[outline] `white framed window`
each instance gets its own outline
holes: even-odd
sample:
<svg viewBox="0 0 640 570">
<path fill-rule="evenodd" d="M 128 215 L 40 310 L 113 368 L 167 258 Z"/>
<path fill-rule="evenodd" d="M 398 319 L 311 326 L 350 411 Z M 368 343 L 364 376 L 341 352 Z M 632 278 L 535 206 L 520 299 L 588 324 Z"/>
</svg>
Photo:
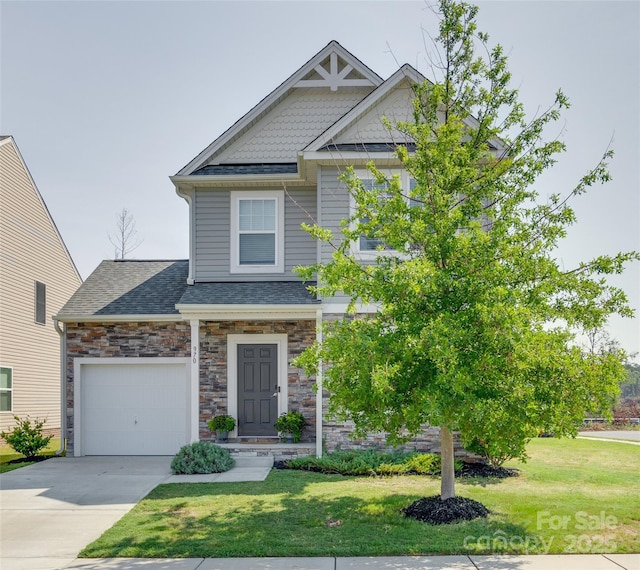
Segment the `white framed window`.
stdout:
<svg viewBox="0 0 640 570">
<path fill-rule="evenodd" d="M 8 367 L 0 367 L 0 412 L 12 412 L 13 397 L 13 387 L 12 368 Z"/>
<path fill-rule="evenodd" d="M 353 245 L 353 251 L 364 258 L 371 257 L 395 251 L 378 238 L 362 235 Z M 410 191 L 416 186 L 416 182 L 407 171 L 396 170 L 382 171 L 389 180 L 395 175 L 399 175 L 402 188 L 409 204 L 411 207 L 419 205 L 413 199 L 409 198 Z M 362 182 L 365 190 L 371 191 L 375 190 L 380 191 L 383 198 L 390 198 L 390 194 L 385 194 L 384 190 L 388 185 L 385 183 L 378 183 L 372 173 L 368 171 L 356 171 L 356 175 Z M 355 204 L 353 198 L 351 198 L 351 209 L 355 211 Z M 366 223 L 367 219 L 362 217 L 361 222 Z"/>
<path fill-rule="evenodd" d="M 34 321 L 38 324 L 46 324 L 46 285 L 38 281 L 34 281 Z"/>
<path fill-rule="evenodd" d="M 239 191 L 231 193 L 231 200 L 230 273 L 284 273 L 284 191 L 266 191 L 248 192 Z"/>
</svg>

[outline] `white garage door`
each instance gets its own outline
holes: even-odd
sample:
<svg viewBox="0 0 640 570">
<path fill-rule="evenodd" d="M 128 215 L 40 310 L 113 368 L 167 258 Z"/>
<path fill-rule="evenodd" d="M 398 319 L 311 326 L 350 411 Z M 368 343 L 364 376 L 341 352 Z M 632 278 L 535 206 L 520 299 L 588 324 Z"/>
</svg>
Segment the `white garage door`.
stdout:
<svg viewBox="0 0 640 570">
<path fill-rule="evenodd" d="M 136 364 L 83 364 L 81 373 L 82 391 L 82 411 L 81 415 L 82 449 L 84 455 L 174 455 L 187 440 L 187 370 L 185 364 L 157 364 L 140 363 Z"/>
</svg>

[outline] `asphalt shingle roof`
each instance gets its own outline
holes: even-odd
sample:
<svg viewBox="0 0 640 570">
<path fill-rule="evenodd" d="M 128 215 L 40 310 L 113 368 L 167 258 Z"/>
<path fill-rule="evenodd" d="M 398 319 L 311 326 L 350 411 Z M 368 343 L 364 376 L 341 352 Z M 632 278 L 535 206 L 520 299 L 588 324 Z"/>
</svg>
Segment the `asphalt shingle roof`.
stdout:
<svg viewBox="0 0 640 570">
<path fill-rule="evenodd" d="M 191 176 L 208 175 L 244 175 L 267 174 L 293 174 L 297 173 L 297 163 L 262 163 L 260 164 L 236 164 L 210 165 L 199 169 L 191 174 Z"/>
<path fill-rule="evenodd" d="M 308 305 L 318 303 L 305 284 L 297 281 L 277 282 L 228 282 L 187 284 L 188 260 L 170 261 L 107 260 L 102 262 L 84 282 L 58 314 L 59 318 L 140 315 L 179 315 L 175 304 L 196 305 L 254 305 Z"/>
<path fill-rule="evenodd" d="M 211 305 L 239 305 L 243 304 L 274 305 L 299 305 L 314 304 L 320 302 L 306 289 L 310 285 L 315 285 L 315 283 L 306 284 L 298 281 L 274 282 L 264 281 L 260 282 L 233 282 L 197 283 L 187 288 L 178 304 Z"/>
<path fill-rule="evenodd" d="M 141 315 L 160 315 L 179 314 L 174 305 L 179 301 L 187 286 L 188 268 L 188 260 L 172 261 L 104 260 L 84 282 L 59 313 L 60 317 L 70 316 Z"/>
</svg>

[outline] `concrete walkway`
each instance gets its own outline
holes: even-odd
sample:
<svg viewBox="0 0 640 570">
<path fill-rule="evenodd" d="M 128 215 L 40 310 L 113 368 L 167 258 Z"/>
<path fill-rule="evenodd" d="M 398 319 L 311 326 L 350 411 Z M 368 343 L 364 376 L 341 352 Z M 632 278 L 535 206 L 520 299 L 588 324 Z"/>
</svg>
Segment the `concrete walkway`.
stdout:
<svg viewBox="0 0 640 570">
<path fill-rule="evenodd" d="M 503 556 L 456 556 L 327 558 L 162 559 L 76 559 L 79 551 L 112 526 L 152 489 L 161 483 L 262 481 L 267 477 L 272 463 L 272 458 L 238 457 L 235 468 L 223 474 L 183 476 L 172 476 L 170 466 L 171 457 L 85 457 L 53 459 L 0 475 L 0 569 L 5 570 L 58 570 L 62 569 L 131 570 L 403 570 L 621 570 L 640 570 L 640 554 Z"/>
</svg>

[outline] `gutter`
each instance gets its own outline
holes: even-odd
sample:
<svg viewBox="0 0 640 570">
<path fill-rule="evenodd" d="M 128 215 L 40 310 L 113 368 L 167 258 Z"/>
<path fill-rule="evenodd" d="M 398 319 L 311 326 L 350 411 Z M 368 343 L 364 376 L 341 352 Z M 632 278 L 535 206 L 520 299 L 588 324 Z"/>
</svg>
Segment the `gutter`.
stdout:
<svg viewBox="0 0 640 570">
<path fill-rule="evenodd" d="M 60 443 L 60 447 L 56 452 L 56 456 L 60 456 L 65 452 L 66 432 L 66 407 L 66 337 L 65 330 L 60 327 L 60 321 L 54 317 L 53 320 L 55 330 L 57 331 L 60 337 L 60 392 L 61 406 L 60 429 L 60 435 L 61 439 Z"/>
</svg>

